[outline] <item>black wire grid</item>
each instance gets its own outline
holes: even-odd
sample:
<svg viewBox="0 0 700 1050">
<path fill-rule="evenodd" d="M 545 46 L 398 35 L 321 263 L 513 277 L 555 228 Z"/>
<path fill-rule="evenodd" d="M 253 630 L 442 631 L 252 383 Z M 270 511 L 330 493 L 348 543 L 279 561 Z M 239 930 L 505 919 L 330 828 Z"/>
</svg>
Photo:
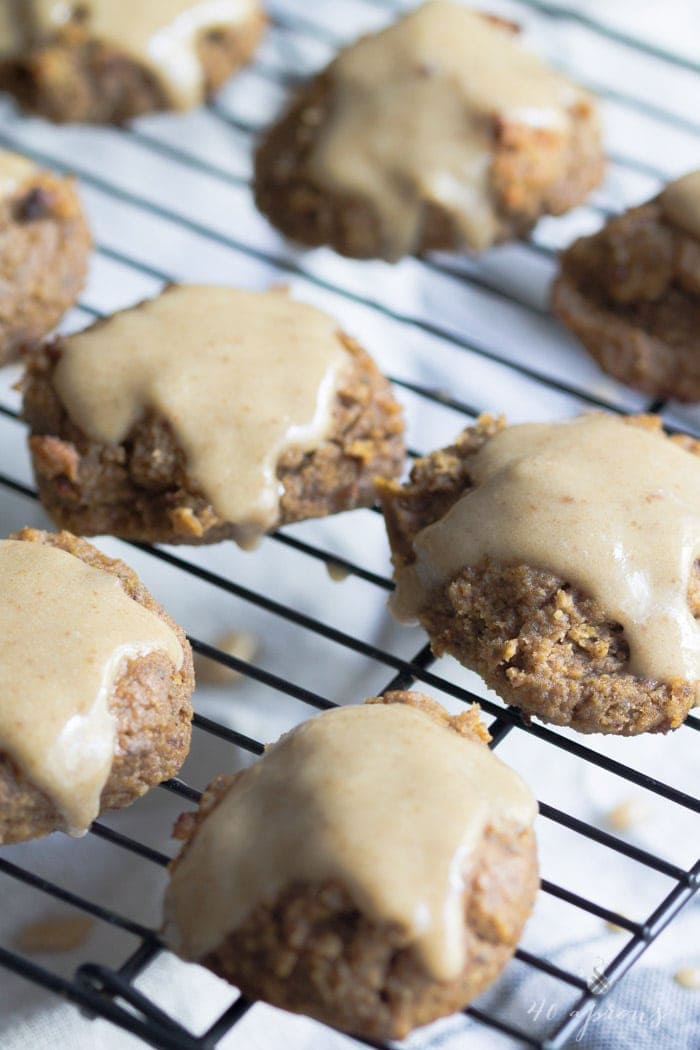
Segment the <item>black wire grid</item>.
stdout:
<svg viewBox="0 0 700 1050">
<path fill-rule="evenodd" d="M 0 873 L 135 936 L 139 944 L 117 970 L 85 961 L 68 980 L 14 950 L 0 946 L 0 965 L 81 1007 L 88 1016 L 102 1016 L 139 1037 L 148 1045 L 169 1050 L 210 1050 L 254 1005 L 240 996 L 202 1035 L 194 1036 L 137 989 L 133 983 L 163 949 L 157 932 L 104 905 L 94 904 L 0 856 Z M 692 897 L 700 884 L 700 860 L 687 870 L 543 802 L 540 816 L 574 832 L 581 844 L 594 843 L 667 878 L 670 888 L 643 922 L 637 922 L 544 878 L 541 890 L 569 906 L 616 925 L 628 933 L 623 947 L 593 983 L 524 949 L 515 953 L 520 962 L 569 987 L 574 997 L 571 1007 L 541 1041 L 491 1012 L 471 1007 L 465 1013 L 512 1038 L 515 1044 L 551 1049 L 565 1047 L 594 1005 L 606 996 Z M 686 793 L 596 751 L 591 746 L 536 723 L 524 723 L 517 711 L 471 693 L 433 670 L 434 659 L 427 644 L 406 660 L 166 550 L 135 544 L 155 559 L 312 634 L 353 652 L 387 671 L 385 690 L 425 685 L 466 703 L 477 700 L 493 721 L 489 728 L 496 748 L 511 731 L 529 734 L 576 758 L 650 791 L 673 806 L 700 813 L 700 802 Z M 414 326 L 447 343 L 497 363 L 553 390 L 574 396 L 582 405 L 622 412 L 626 407 L 519 361 L 508 360 L 494 348 L 456 334 L 438 323 L 407 315 L 309 271 L 295 255 L 273 252 L 242 241 L 76 164 L 63 164 L 52 152 L 33 148 L 19 133 L 25 124 L 14 121 L 0 130 L 0 146 L 25 152 L 47 167 L 77 173 L 83 185 L 98 191 L 114 208 L 124 203 L 187 232 L 346 297 L 405 326 Z M 301 2 L 295 15 L 273 13 L 270 33 L 283 42 L 277 53 L 292 56 L 288 63 L 258 59 L 250 75 L 286 88 L 298 78 L 295 44 L 310 41 L 326 49 L 343 42 Z M 632 54 L 636 53 L 697 75 L 700 64 L 631 37 L 595 20 L 537 0 L 519 0 L 520 9 L 558 23 L 564 21 Z M 196 638 L 189 638 L 195 651 L 267 686 L 272 696 L 293 698 L 318 711 L 335 706 L 333 701 L 255 664 L 231 656 Z M 164 141 L 137 127 L 105 131 L 108 135 L 125 137 L 145 151 L 229 185 L 247 186 L 248 180 L 178 144 Z M 455 263 L 425 258 L 418 265 L 487 293 L 492 307 L 508 302 L 526 311 L 546 313 L 545 309 L 479 271 L 465 272 Z M 700 125 L 662 106 L 598 83 L 588 84 L 607 101 L 660 122 L 690 136 L 700 137 Z M 306 557 L 340 565 L 349 573 L 388 593 L 392 586 L 390 579 L 282 531 L 272 538 Z M 473 419 L 480 409 L 454 396 L 393 375 L 394 384 L 426 402 Z M 168 856 L 97 821 L 90 833 L 155 865 L 166 866 Z M 194 720 L 195 733 L 211 734 L 250 754 L 260 755 L 264 743 L 198 714 Z M 165 284 L 175 276 L 103 242 L 96 243 L 98 255 Z M 260 126 L 214 101 L 208 105 L 209 116 L 242 136 L 253 136 Z M 614 153 L 612 166 L 661 182 L 665 174 L 644 161 Z M 160 786 L 191 804 L 197 804 L 201 793 L 178 778 Z M 0 484 L 22 497 L 37 499 L 34 490 L 16 478 L 0 473 Z M 527 243 L 527 251 L 550 257 L 554 251 L 535 234 Z M 364 7 L 399 9 L 394 0 L 364 0 Z M 700 730 L 700 719 L 691 715 L 679 733 Z M 85 301 L 78 306 L 89 319 L 103 314 Z M 0 404 L 0 414 L 19 423 L 18 413 L 10 406 Z M 597 202 L 588 207 L 604 216 L 615 209 Z M 644 406 L 663 413 L 663 402 Z"/>
</svg>

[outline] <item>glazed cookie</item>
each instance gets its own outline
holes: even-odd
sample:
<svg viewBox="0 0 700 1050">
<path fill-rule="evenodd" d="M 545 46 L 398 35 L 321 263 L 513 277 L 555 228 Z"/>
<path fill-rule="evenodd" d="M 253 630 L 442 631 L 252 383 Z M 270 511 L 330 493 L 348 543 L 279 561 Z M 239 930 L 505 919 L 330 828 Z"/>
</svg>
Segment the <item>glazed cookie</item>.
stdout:
<svg viewBox="0 0 700 1050">
<path fill-rule="evenodd" d="M 580 203 L 601 180 L 604 166 L 597 113 L 591 96 L 519 46 L 516 26 L 443 0 L 432 0 L 380 33 L 365 37 L 345 50 L 296 97 L 287 113 L 264 136 L 256 154 L 255 194 L 258 206 L 284 234 L 308 246 L 330 245 L 343 255 L 391 260 L 432 249 L 483 251 L 493 243 L 524 235 L 543 213 L 560 214 Z"/>
<path fill-rule="evenodd" d="M 170 109 L 183 110 L 199 105 L 243 64 L 251 58 L 266 22 L 259 0 L 226 0 L 214 4 L 200 0 L 85 0 L 72 3 L 61 0 L 24 0 L 15 4 L 5 2 L 0 13 L 0 87 L 11 92 L 23 106 L 57 122 L 119 123 L 145 112 Z"/>
<path fill-rule="evenodd" d="M 91 244 L 90 235 L 72 179 L 59 177 L 39 168 L 26 157 L 0 149 L 0 278 L 2 282 L 2 310 L 0 314 L 0 365 L 13 358 L 23 348 L 37 343 L 50 331 L 76 299 L 85 279 Z"/>
<path fill-rule="evenodd" d="M 249 769 L 211 784 L 197 813 L 182 817 L 176 830 L 186 845 L 173 863 L 165 904 L 165 940 L 185 959 L 197 961 L 238 986 L 244 995 L 313 1017 L 353 1034 L 380 1040 L 404 1037 L 411 1029 L 465 1006 L 494 980 L 511 957 L 539 887 L 533 824 L 537 805 L 520 778 L 491 753 L 477 707 L 451 718 L 436 702 L 415 693 L 402 692 L 319 715 L 286 734 Z"/>
<path fill-rule="evenodd" d="M 396 572 L 395 612 L 400 619 L 418 619 L 428 633 L 436 655 L 449 654 L 479 673 L 504 700 L 543 720 L 584 731 L 630 735 L 678 728 L 696 702 L 700 668 L 700 466 L 700 444 L 686 437 L 666 438 L 656 417 L 624 418 L 596 413 L 562 424 L 509 426 L 485 417 L 462 433 L 455 444 L 416 462 L 408 485 L 383 483 L 380 491 Z"/>
<path fill-rule="evenodd" d="M 334 319 L 312 307 L 292 300 L 283 291 L 247 292 L 228 288 L 184 285 L 171 287 L 160 296 L 96 324 L 80 334 L 53 343 L 30 359 L 25 395 L 25 415 L 32 429 L 31 448 L 42 503 L 56 522 L 82 535 L 106 533 L 142 540 L 175 543 L 209 543 L 231 537 L 246 546 L 279 525 L 372 504 L 375 475 L 397 476 L 404 457 L 402 417 L 389 385 L 365 352 L 337 329 Z"/>
<path fill-rule="evenodd" d="M 192 712 L 190 697 L 194 687 L 191 650 L 182 631 L 166 614 L 125 564 L 108 558 L 86 542 L 65 532 L 57 535 L 25 528 L 0 544 L 0 843 L 20 842 L 60 830 L 81 836 L 101 811 L 127 807 L 152 786 L 176 774 L 188 753 Z"/>
<path fill-rule="evenodd" d="M 598 234 L 578 239 L 560 258 L 561 269 L 552 291 L 552 311 L 570 328 L 607 373 L 657 398 L 700 402 L 700 170 L 668 185 L 657 198 L 610 220 Z"/>
</svg>

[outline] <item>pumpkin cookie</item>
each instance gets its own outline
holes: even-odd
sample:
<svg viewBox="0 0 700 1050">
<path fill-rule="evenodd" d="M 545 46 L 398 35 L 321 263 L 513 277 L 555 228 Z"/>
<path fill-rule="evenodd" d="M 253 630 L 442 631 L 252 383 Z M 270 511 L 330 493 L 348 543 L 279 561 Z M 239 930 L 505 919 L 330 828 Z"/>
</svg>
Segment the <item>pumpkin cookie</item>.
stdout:
<svg viewBox="0 0 700 1050">
<path fill-rule="evenodd" d="M 25 529 L 0 542 L 0 682 L 0 843 L 12 843 L 45 835 L 59 829 L 80 836 L 100 812 L 128 806 L 152 786 L 176 774 L 188 753 L 192 712 L 190 697 L 194 687 L 191 651 L 184 634 L 144 588 L 133 571 L 123 563 L 108 558 L 86 542 L 67 533 L 55 534 Z"/>
<path fill-rule="evenodd" d="M 413 1028 L 465 1006 L 495 979 L 512 955 L 538 888 L 536 849 L 532 827 L 537 805 L 520 778 L 489 751 L 477 707 L 451 718 L 437 703 L 416 693 L 399 692 L 357 706 L 334 709 L 308 721 L 281 738 L 252 767 L 232 777 L 222 777 L 209 787 L 198 813 L 181 818 L 177 830 L 186 845 L 173 863 L 165 905 L 167 941 L 185 959 L 197 961 L 238 986 L 244 995 L 311 1016 L 350 1033 L 378 1040 L 402 1038 Z"/>
<path fill-rule="evenodd" d="M 106 533 L 141 540 L 174 543 L 209 543 L 231 537 L 246 546 L 280 525 L 372 504 L 375 476 L 397 476 L 404 458 L 402 417 L 389 384 L 366 353 L 338 330 L 334 319 L 312 307 L 292 300 L 283 292 L 245 292 L 229 288 L 185 285 L 171 287 L 158 298 L 115 315 L 74 336 L 50 344 L 30 359 L 25 394 L 25 415 L 32 429 L 31 448 L 41 500 L 57 524 L 83 535 Z"/>
<path fill-rule="evenodd" d="M 429 635 L 436 655 L 449 654 L 479 673 L 505 701 L 545 720 L 582 731 L 624 734 L 665 731 L 678 727 L 696 702 L 700 671 L 700 461 L 700 444 L 686 437 L 667 438 L 655 417 L 628 419 L 598 413 L 565 423 L 511 426 L 485 417 L 464 431 L 455 444 L 416 462 L 408 484 L 383 483 L 380 490 L 398 583 L 393 607 L 401 619 L 418 619 Z"/>
<path fill-rule="evenodd" d="M 85 279 L 91 245 L 91 237 L 72 179 L 54 175 L 38 167 L 28 158 L 0 149 L 0 277 L 3 289 L 0 319 L 0 365 L 15 357 L 22 348 L 37 344 L 54 326 L 76 299 Z"/>
<path fill-rule="evenodd" d="M 72 3 L 61 0 L 22 0 L 21 4 L 5 4 L 17 10 L 0 18 L 0 87 L 12 93 L 24 107 L 56 122 L 120 123 L 145 112 L 171 109 L 184 110 L 199 105 L 242 65 L 252 57 L 266 22 L 259 0 L 232 0 L 214 5 L 200 0 L 90 0 Z"/>
<path fill-rule="evenodd" d="M 610 220 L 599 233 L 579 239 L 561 255 L 559 275 L 554 284 L 552 294 L 552 311 L 581 341 L 604 370 L 620 380 L 657 398 L 700 402 L 700 170 L 669 184 L 657 198 Z"/>
<path fill-rule="evenodd" d="M 289 237 L 307 246 L 330 245 L 343 255 L 391 260 L 433 249 L 482 251 L 494 243 L 525 235 L 542 214 L 560 214 L 580 203 L 601 180 L 604 168 L 597 112 L 591 96 L 518 45 L 516 26 L 443 0 L 432 0 L 385 30 L 344 49 L 326 69 L 300 91 L 287 113 L 264 135 L 256 156 L 255 194 L 258 207 Z"/>
</svg>

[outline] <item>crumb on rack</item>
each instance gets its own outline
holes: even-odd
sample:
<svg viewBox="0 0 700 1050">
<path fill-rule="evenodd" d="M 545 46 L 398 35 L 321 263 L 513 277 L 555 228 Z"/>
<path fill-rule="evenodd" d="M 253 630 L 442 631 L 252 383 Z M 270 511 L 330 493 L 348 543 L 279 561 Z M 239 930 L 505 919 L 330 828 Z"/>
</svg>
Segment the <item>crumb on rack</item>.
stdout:
<svg viewBox="0 0 700 1050">
<path fill-rule="evenodd" d="M 329 578 L 336 582 L 342 582 L 349 576 L 350 570 L 342 564 L 333 560 L 326 561 L 326 568 Z"/>
<path fill-rule="evenodd" d="M 627 928 L 616 923 L 612 921 L 605 921 L 605 928 L 610 932 L 618 934 L 619 933 L 631 933 Z M 628 916 L 622 916 L 626 918 Z"/>
<path fill-rule="evenodd" d="M 606 818 L 607 824 L 616 831 L 627 831 L 643 823 L 648 816 L 650 810 L 642 799 L 630 799 L 621 803 L 608 812 Z"/>
<path fill-rule="evenodd" d="M 14 942 L 16 948 L 23 952 L 32 954 L 70 951 L 79 947 L 85 942 L 91 931 L 95 921 L 91 916 L 77 915 L 61 917 L 50 917 L 26 924 L 18 933 Z"/>
<path fill-rule="evenodd" d="M 253 660 L 260 647 L 256 636 L 248 632 L 229 631 L 217 638 L 211 644 L 216 648 L 228 655 L 247 661 Z M 195 657 L 196 680 L 209 685 L 223 686 L 229 685 L 242 677 L 241 673 L 221 663 L 202 654 L 198 653 Z"/>
</svg>

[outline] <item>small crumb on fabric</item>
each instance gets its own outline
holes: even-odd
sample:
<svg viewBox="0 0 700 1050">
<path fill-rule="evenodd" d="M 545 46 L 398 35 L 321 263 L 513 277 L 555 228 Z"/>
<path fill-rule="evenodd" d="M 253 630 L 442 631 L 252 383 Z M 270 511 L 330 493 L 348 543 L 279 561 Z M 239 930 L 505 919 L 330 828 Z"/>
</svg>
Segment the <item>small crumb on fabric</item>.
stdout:
<svg viewBox="0 0 700 1050">
<path fill-rule="evenodd" d="M 674 981 L 682 987 L 694 990 L 700 990 L 700 966 L 684 968 L 679 970 L 674 974 Z"/>
<path fill-rule="evenodd" d="M 258 639 L 252 633 L 231 631 L 215 639 L 212 643 L 214 647 L 231 656 L 247 661 L 253 660 L 259 648 Z M 206 684 L 222 686 L 229 685 L 242 677 L 241 673 L 202 654 L 196 653 L 195 658 L 195 668 L 197 680 Z"/>
<path fill-rule="evenodd" d="M 68 916 L 43 919 L 26 925 L 20 930 L 15 939 L 15 947 L 21 951 L 32 954 L 70 951 L 79 947 L 85 942 L 96 920 L 89 916 Z"/>
</svg>

